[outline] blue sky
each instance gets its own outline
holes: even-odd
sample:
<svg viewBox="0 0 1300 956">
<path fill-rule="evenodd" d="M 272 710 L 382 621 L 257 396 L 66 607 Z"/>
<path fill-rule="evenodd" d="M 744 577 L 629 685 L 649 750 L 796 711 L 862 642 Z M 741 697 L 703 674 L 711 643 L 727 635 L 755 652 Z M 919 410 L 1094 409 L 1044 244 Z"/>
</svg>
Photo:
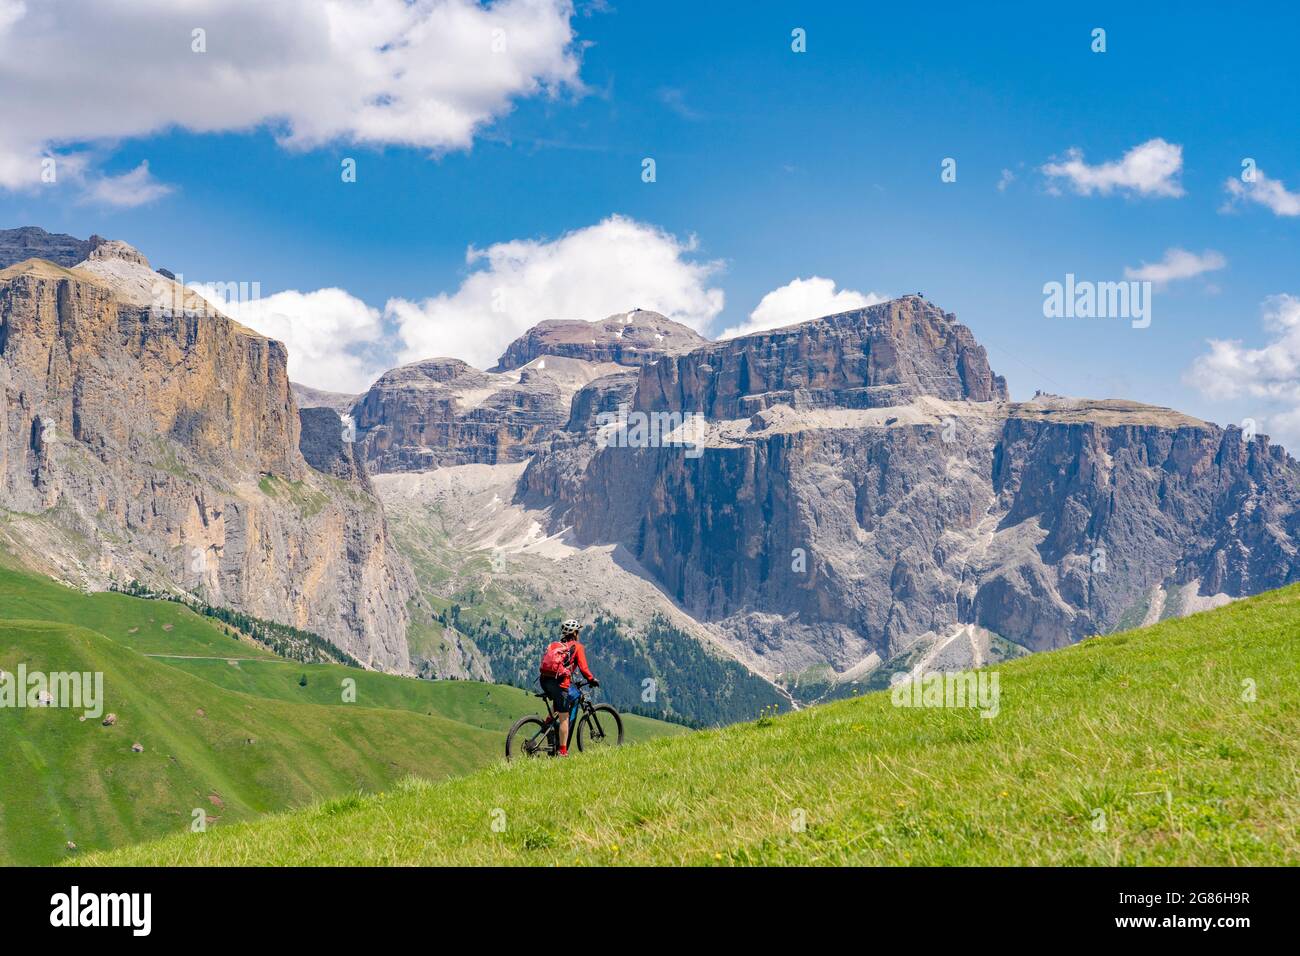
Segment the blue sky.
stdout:
<svg viewBox="0 0 1300 956">
<path fill-rule="evenodd" d="M 553 61 L 545 88 L 508 95 L 475 128 L 468 146 L 389 143 L 367 126 L 286 144 L 285 122 L 205 116 L 203 96 L 182 111 L 165 107 L 115 131 L 91 120 L 30 132 L 43 154 L 76 157 L 78 181 L 0 188 L 0 224 L 124 239 L 187 279 L 259 281 L 263 294 L 336 288 L 373 310 L 365 341 L 350 345 L 345 321 L 336 344 L 366 355 L 367 369 L 419 355 L 420 337 L 399 345 L 399 320 L 385 303 L 447 298 L 427 315 L 458 321 L 456 294 L 485 261 L 467 262 L 466 252 L 520 239 L 544 245 L 618 216 L 678 243 L 669 252 L 698 270 L 672 273 L 683 305 L 711 333 L 745 324 L 766 293 L 816 275 L 866 296 L 921 292 L 971 326 L 1018 399 L 1041 389 L 1077 395 L 1136 398 L 1225 422 L 1253 415 L 1265 429 L 1294 436 L 1300 386 L 1285 295 L 1300 296 L 1299 221 L 1287 198 L 1300 192 L 1296 42 L 1300 16 L 1286 8 L 1164 5 L 1143 12 L 1125 4 L 924 6 L 812 3 L 699 4 L 610 2 L 558 13 L 573 33 L 562 55 L 577 71 L 567 80 Z M 1149 329 L 1114 319 L 1046 319 L 1042 285 L 1066 276 L 1112 282 L 1173 249 L 1218 254 L 1223 266 L 1155 288 Z M 1041 169 L 1076 148 L 1091 171 L 1155 139 L 1181 151 L 1171 197 L 1122 181 L 1104 194 Z M 1225 185 L 1247 156 L 1276 184 L 1271 203 L 1230 198 Z M 205 68 L 224 57 L 241 62 L 248 39 L 232 30 L 208 30 Z M 96 191 L 92 184 L 141 170 L 156 199 Z M 1187 375 L 1211 339 L 1238 340 L 1194 382 Z M 41 64 L 31 63 L 24 78 L 43 110 L 63 109 L 62 94 L 34 83 Z M 165 94 L 127 86 L 106 88 L 102 108 Z M 79 44 L 70 21 L 42 26 L 47 42 Z M 17 45 L 31 25 L 11 10 L 8 43 Z M 535 306 L 587 301 L 551 290 Z M 118 71 L 142 70 L 138 53 L 121 52 Z M 340 181 L 343 157 L 357 160 L 357 182 Z M 941 161 L 957 160 L 956 182 L 940 181 Z M 806 30 L 807 53 L 791 51 L 794 28 Z M 720 291 L 724 306 L 711 312 L 700 290 Z M 1091 52 L 1095 27 L 1106 29 L 1106 52 Z M 656 160 L 656 182 L 641 181 L 645 157 Z M 221 21 L 204 2 L 189 19 Z M 174 30 L 156 42 L 189 42 Z M 603 316 L 536 314 L 531 319 Z M 98 55 L 114 64 L 111 42 Z M 479 311 L 463 322 L 490 323 Z"/>
</svg>

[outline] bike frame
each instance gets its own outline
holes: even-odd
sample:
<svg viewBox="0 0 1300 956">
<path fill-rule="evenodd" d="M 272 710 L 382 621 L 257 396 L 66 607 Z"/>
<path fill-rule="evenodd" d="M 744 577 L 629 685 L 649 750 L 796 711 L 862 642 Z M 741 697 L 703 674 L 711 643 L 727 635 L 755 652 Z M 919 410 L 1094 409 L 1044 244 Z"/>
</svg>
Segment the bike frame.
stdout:
<svg viewBox="0 0 1300 956">
<path fill-rule="evenodd" d="M 521 754 L 528 756 L 547 754 L 555 756 L 559 747 L 558 734 L 554 746 L 550 734 L 558 729 L 558 723 L 567 713 L 563 710 L 555 710 L 548 696 L 543 692 L 533 695 L 546 701 L 546 713 L 544 717 L 534 714 L 521 718 L 512 729 L 507 738 L 507 759 L 512 757 L 511 741 L 518 739 Z M 581 750 L 582 737 L 578 730 L 583 721 L 591 720 L 592 741 L 600 741 L 610 737 L 600 719 L 601 708 L 607 708 L 617 732 L 617 743 L 621 744 L 623 739 L 622 724 L 616 709 L 606 704 L 595 705 L 584 689 L 592 685 L 588 682 L 575 682 L 570 686 L 579 693 L 568 710 L 569 726 L 567 738 L 562 744 L 566 750 L 577 739 Z M 516 737 L 516 733 L 526 725 L 534 721 L 541 726 L 529 737 Z"/>
<path fill-rule="evenodd" d="M 578 717 L 581 711 L 591 709 L 590 698 L 581 690 L 590 685 L 586 683 L 574 685 L 579 688 L 579 694 L 569 711 L 569 729 L 565 745 L 566 750 L 571 745 L 576 734 L 577 730 Z M 548 734 L 552 726 L 558 722 L 560 712 L 554 709 L 548 697 L 547 702 L 548 714 L 541 730 L 534 736 L 534 740 L 543 734 Z"/>
</svg>

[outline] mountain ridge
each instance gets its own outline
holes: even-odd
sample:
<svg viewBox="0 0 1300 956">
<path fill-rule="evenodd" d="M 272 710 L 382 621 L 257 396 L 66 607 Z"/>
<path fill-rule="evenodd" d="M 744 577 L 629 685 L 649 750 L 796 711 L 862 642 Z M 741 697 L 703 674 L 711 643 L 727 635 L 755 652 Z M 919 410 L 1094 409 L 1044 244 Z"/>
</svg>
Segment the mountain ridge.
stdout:
<svg viewBox="0 0 1300 956">
<path fill-rule="evenodd" d="M 571 394 L 567 422 L 556 412 L 514 459 L 527 465 L 499 490 L 541 529 L 523 539 L 503 525 L 476 538 L 507 557 L 489 579 L 506 588 L 573 601 L 573 589 L 550 579 L 584 550 L 620 547 L 660 594 L 657 614 L 685 615 L 687 631 L 783 686 L 836 695 L 864 686 L 892 662 L 924 656 L 968 627 L 1034 650 L 1053 647 L 1149 617 L 1195 610 L 1297 579 L 1297 564 L 1287 557 L 1297 535 L 1297 466 L 1282 449 L 1170 409 L 1121 399 L 1074 399 L 1043 394 L 1015 403 L 967 326 L 919 296 L 904 296 L 878 305 L 679 350 L 593 378 Z M 700 416 L 698 461 L 679 446 L 628 447 L 620 414 Z M 601 591 L 628 572 L 604 564 L 584 599 L 602 607 Z M 613 590 L 644 609 L 630 582 Z M 432 588 L 445 598 L 464 578 Z M 1233 528 L 1207 541 L 1201 527 Z M 499 458 L 469 458 L 496 467 Z"/>
<path fill-rule="evenodd" d="M 147 584 L 201 592 L 205 600 L 320 634 L 364 662 L 394 670 L 411 669 L 405 635 L 411 590 L 410 569 L 389 547 L 381 508 L 362 484 L 339 483 L 310 468 L 299 449 L 301 422 L 288 384 L 286 347 L 233 321 L 200 297 L 150 268 L 146 258 L 124 243 L 101 241 L 86 262 L 70 269 L 37 259 L 9 265 L 0 274 L 0 377 L 5 425 L 0 460 L 5 518 L 0 534 L 31 567 L 95 588 L 138 577 Z"/>
<path fill-rule="evenodd" d="M 71 268 L 31 261 L 2 271 L 8 409 L 13 407 L 3 461 L 9 495 L 22 508 L 51 513 L 61 500 L 82 503 L 52 523 L 12 517 L 37 564 L 63 533 L 97 528 L 87 505 L 133 529 L 121 475 L 140 488 L 139 461 L 183 481 L 197 469 L 213 500 L 183 515 L 181 486 L 145 494 L 169 515 L 142 568 L 172 586 L 186 579 L 176 540 L 188 533 L 222 561 L 201 586 L 258 616 L 315 629 L 370 665 L 437 676 L 483 676 L 517 667 L 502 636 L 485 652 L 453 625 L 449 607 L 480 604 L 500 634 L 532 634 L 525 609 L 583 608 L 593 615 L 629 610 L 619 623 L 632 647 L 663 620 L 700 647 L 806 699 L 853 692 L 900 665 L 968 647 L 974 664 L 1002 642 L 1042 650 L 1140 621 L 1191 612 L 1300 578 L 1300 466 L 1281 448 L 1169 409 L 1120 399 L 1091 400 L 1045 395 L 1015 403 L 971 330 L 918 295 L 715 342 L 658 314 L 636 309 L 597 321 L 545 320 L 509 344 L 492 371 L 444 357 L 392 368 L 358 397 L 289 384 L 283 346 L 235 324 L 123 243 L 97 238 L 87 260 Z M 45 417 L 76 440 L 73 448 L 117 465 L 106 477 L 57 466 L 59 449 L 43 443 Z M 183 395 L 162 376 L 121 375 L 183 341 L 191 378 Z M 55 571 L 97 581 L 130 565 L 101 542 L 94 560 L 64 561 Z M 218 400 L 212 382 L 247 376 L 251 402 Z M 310 593 L 252 556 L 290 543 L 284 562 Z M 93 333 L 101 347 L 75 349 L 45 372 L 39 356 Z M 68 238 L 26 233 L 21 243 L 69 256 Z M 452 494 L 430 475 L 456 471 L 483 493 Z M 160 289 L 181 309 L 145 327 Z M 401 515 L 400 550 L 389 541 L 386 509 Z M 130 402 L 101 400 L 124 382 L 138 384 Z M 235 518 L 234 555 L 214 542 Z M 652 666 L 639 650 L 620 665 L 632 673 Z M 249 592 L 252 574 L 272 597 Z M 252 519 L 261 543 L 245 540 Z"/>
</svg>

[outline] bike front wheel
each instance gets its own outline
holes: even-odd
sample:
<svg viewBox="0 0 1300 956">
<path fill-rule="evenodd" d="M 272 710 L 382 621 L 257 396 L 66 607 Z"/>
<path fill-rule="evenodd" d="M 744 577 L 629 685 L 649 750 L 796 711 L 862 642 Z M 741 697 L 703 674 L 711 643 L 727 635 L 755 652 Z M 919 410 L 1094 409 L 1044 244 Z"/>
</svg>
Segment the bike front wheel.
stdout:
<svg viewBox="0 0 1300 956">
<path fill-rule="evenodd" d="M 579 751 L 584 752 L 619 746 L 623 743 L 624 731 L 621 717 L 615 708 L 607 704 L 599 704 L 580 718 L 577 728 L 577 742 Z"/>
<path fill-rule="evenodd" d="M 551 736 L 547 731 L 546 722 L 533 714 L 519 719 L 513 724 L 508 733 L 506 743 L 506 759 L 511 760 L 517 757 L 529 758 L 551 756 L 553 751 Z"/>
</svg>

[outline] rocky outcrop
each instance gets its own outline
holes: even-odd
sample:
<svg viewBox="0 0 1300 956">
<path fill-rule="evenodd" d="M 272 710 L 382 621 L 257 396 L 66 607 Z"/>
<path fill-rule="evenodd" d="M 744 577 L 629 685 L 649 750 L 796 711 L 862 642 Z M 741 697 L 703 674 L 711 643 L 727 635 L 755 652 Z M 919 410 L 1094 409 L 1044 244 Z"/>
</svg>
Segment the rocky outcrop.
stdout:
<svg viewBox="0 0 1300 956">
<path fill-rule="evenodd" d="M 636 382 L 634 368 L 706 342 L 698 333 L 657 313 L 637 309 L 596 322 L 546 320 L 509 345 L 494 370 L 483 372 L 455 358 L 434 358 L 387 371 L 350 409 L 364 458 L 372 473 L 414 471 L 464 464 L 499 464 L 523 461 L 538 452 L 558 431 L 580 428 L 575 422 L 617 407 L 619 397 L 629 398 Z"/>
<path fill-rule="evenodd" d="M 1195 611 L 1208 599 L 1253 594 L 1300 580 L 1296 543 L 1300 538 L 1300 465 L 1262 435 L 1246 442 L 1239 430 L 1194 421 L 1172 422 L 1141 415 L 1122 423 L 1067 420 L 1013 413 L 1001 430 L 990 476 L 1002 527 L 1034 529 L 1035 553 L 1017 566 L 988 567 L 972 599 L 970 617 L 999 633 L 1029 635 L 1025 643 L 1037 650 L 1144 621 L 1155 602 L 1163 604 L 1174 596 Z"/>
<path fill-rule="evenodd" d="M 870 307 L 810 321 L 791 327 L 709 344 L 643 368 L 637 391 L 637 409 L 702 413 L 711 418 L 742 418 L 778 403 L 801 409 L 834 407 L 867 408 L 906 404 L 922 395 L 981 402 L 1007 399 L 1006 381 L 990 371 L 985 351 L 965 326 L 918 296 L 909 296 Z"/>
<path fill-rule="evenodd" d="M 369 490 L 370 483 L 361 458 L 340 415 L 330 407 L 300 408 L 299 415 L 301 428 L 299 446 L 305 460 L 314 469 L 342 480 L 355 483 Z"/>
<path fill-rule="evenodd" d="M 568 528 L 579 546 L 621 544 L 680 607 L 768 675 L 796 675 L 816 667 L 860 675 L 867 660 L 897 658 L 922 640 L 980 627 L 1035 651 L 1300 580 L 1300 466 L 1276 446 L 1161 408 L 1129 402 L 1045 398 L 1014 404 L 967 329 L 922 299 L 912 298 L 699 348 L 641 368 L 631 405 L 646 412 L 696 412 L 706 418 L 702 455 L 679 445 L 596 440 L 595 409 L 627 400 L 612 378 L 591 386 L 570 426 L 530 463 L 519 484 L 519 501 L 547 516 L 550 534 Z"/>
<path fill-rule="evenodd" d="M 594 322 L 575 320 L 551 320 L 541 322 L 509 345 L 493 370 L 498 372 L 519 368 L 546 355 L 561 356 L 596 363 L 612 363 L 628 366 L 642 366 L 656 361 L 662 356 L 695 348 L 708 341 L 693 330 L 658 313 L 638 308 Z"/>
<path fill-rule="evenodd" d="M 395 369 L 382 376 L 351 410 L 364 460 L 372 472 L 420 471 L 443 466 L 474 463 L 491 464 L 521 461 L 535 453 L 544 441 L 568 424 L 572 397 L 584 385 L 620 367 L 546 355 L 516 370 L 502 373 L 482 372 L 457 359 L 433 359 Z"/>
<path fill-rule="evenodd" d="M 381 507 L 360 482 L 329 467 L 327 476 L 311 468 L 299 449 L 301 424 L 290 390 L 284 345 L 250 331 L 151 269 L 143 256 L 123 243 L 97 243 L 89 260 L 70 269 L 36 259 L 0 271 L 0 497 L 6 514 L 0 532 L 20 559 L 70 581 L 94 587 L 136 578 L 150 585 L 199 593 L 210 602 L 319 633 L 365 663 L 394 670 L 410 669 L 405 633 L 412 582 L 406 563 L 391 550 Z"/>
<path fill-rule="evenodd" d="M 39 227 L 28 226 L 14 229 L 0 230 L 0 269 L 31 259 L 42 259 L 64 267 L 72 267 L 88 258 L 97 245 L 104 241 L 101 237 L 92 235 L 87 241 L 65 234 L 52 234 Z"/>
<path fill-rule="evenodd" d="M 291 391 L 298 407 L 302 409 L 323 407 L 332 409 L 341 416 L 349 416 L 354 405 L 361 396 L 353 394 L 333 392 L 291 382 Z"/>
<path fill-rule="evenodd" d="M 599 417 L 603 414 L 616 414 L 621 406 L 630 405 L 635 395 L 638 375 L 634 370 L 610 373 L 596 379 L 578 391 L 572 399 L 569 417 L 564 430 L 572 432 L 585 432 L 597 426 Z"/>
</svg>

